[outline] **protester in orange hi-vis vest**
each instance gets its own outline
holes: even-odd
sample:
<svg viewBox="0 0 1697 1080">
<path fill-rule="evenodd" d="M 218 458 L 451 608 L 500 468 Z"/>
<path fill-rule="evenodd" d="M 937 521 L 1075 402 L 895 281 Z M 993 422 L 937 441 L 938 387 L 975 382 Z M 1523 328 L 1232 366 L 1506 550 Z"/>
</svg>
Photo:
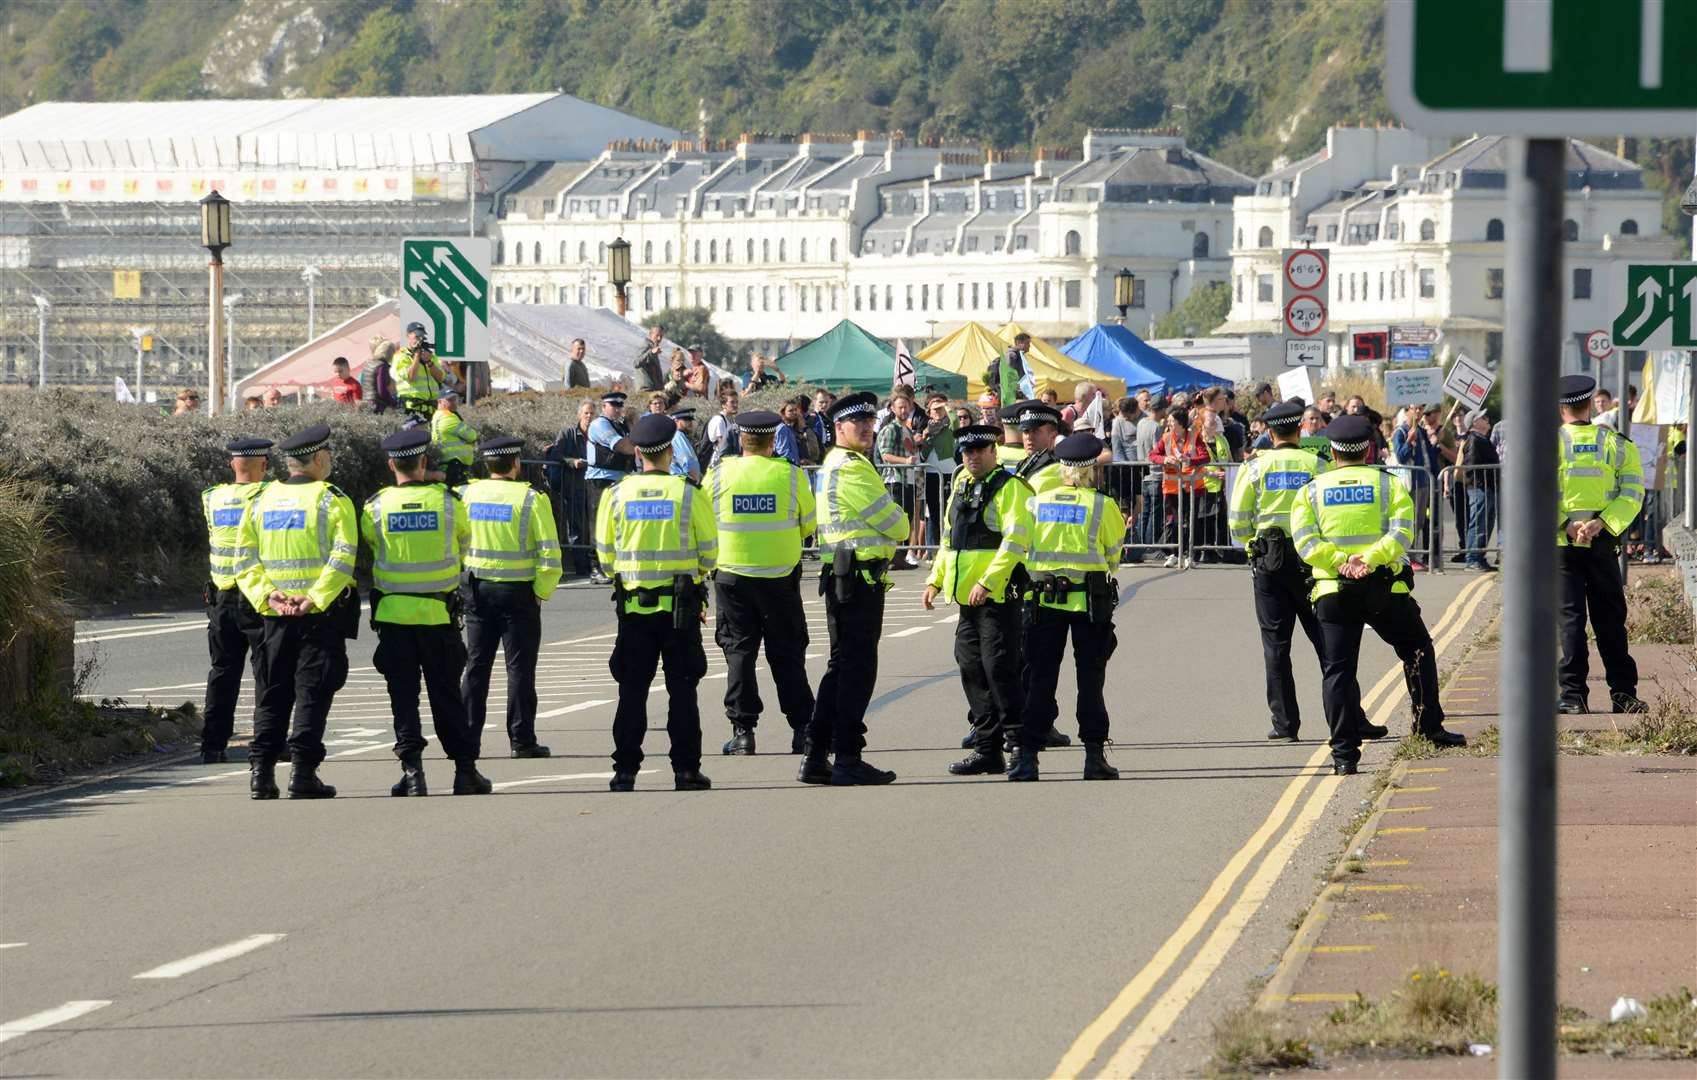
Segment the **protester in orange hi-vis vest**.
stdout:
<svg viewBox="0 0 1697 1080">
<path fill-rule="evenodd" d="M 1204 486 L 1205 475 L 1203 467 L 1211 459 L 1205 441 L 1196 433 L 1190 430 L 1188 413 L 1184 409 L 1174 408 L 1168 414 L 1165 431 L 1150 452 L 1149 461 L 1161 469 L 1164 519 L 1161 544 L 1175 546 L 1163 563 L 1168 567 L 1178 566 L 1184 553 L 1178 549 L 1180 513 L 1185 515 L 1184 537 L 1188 540 L 1194 535 L 1196 506 Z M 1185 489 L 1184 499 L 1180 498 L 1181 487 Z"/>
</svg>

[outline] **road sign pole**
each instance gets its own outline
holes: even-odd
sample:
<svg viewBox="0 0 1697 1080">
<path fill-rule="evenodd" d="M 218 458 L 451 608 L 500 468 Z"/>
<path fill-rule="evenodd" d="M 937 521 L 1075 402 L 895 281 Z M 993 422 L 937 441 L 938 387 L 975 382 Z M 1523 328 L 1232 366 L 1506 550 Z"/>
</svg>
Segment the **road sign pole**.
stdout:
<svg viewBox="0 0 1697 1080">
<path fill-rule="evenodd" d="M 1620 435 L 1630 438 L 1632 420 L 1627 404 L 1631 383 L 1631 372 L 1626 350 L 1619 350 L 1617 354 L 1619 361 L 1619 372 L 1616 401 L 1617 429 Z M 1617 551 L 1618 564 L 1623 584 L 1626 582 L 1629 569 L 1628 545 L 1626 536 L 1622 536 Z"/>
<path fill-rule="evenodd" d="M 1505 671 L 1502 689 L 1502 763 L 1499 796 L 1499 1076 L 1505 1080 L 1548 1080 L 1555 1075 L 1556 846 L 1555 841 L 1556 750 L 1555 701 L 1556 551 L 1549 524 L 1557 519 L 1557 381 L 1547 369 L 1548 358 L 1560 356 L 1563 296 L 1562 222 L 1565 181 L 1565 139 L 1516 139 L 1512 139 L 1505 314 L 1505 415 L 1517 445 L 1504 463 L 1504 519 L 1508 537 L 1503 564 L 1503 655 L 1517 658 Z"/>
<path fill-rule="evenodd" d="M 1697 463 L 1697 453 L 1692 452 L 1691 439 L 1697 432 L 1697 349 L 1687 353 L 1687 386 L 1688 390 L 1686 428 L 1686 473 L 1684 493 L 1684 522 L 1687 529 L 1697 530 Z"/>
</svg>

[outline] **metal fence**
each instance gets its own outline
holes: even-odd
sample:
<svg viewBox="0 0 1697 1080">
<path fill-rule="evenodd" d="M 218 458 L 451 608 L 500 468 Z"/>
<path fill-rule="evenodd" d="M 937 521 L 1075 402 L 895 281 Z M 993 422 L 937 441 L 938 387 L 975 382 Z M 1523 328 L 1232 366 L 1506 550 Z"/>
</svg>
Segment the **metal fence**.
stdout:
<svg viewBox="0 0 1697 1080">
<path fill-rule="evenodd" d="M 1231 538 L 1226 520 L 1230 495 L 1246 463 L 1218 462 L 1199 467 L 1192 477 L 1180 477 L 1175 469 L 1146 461 L 1111 462 L 1102 466 L 1102 491 L 1116 502 L 1128 522 L 1120 562 L 1132 564 L 1155 562 L 1179 569 L 1247 566 L 1246 552 Z M 1413 496 L 1417 519 L 1415 542 L 1408 549 L 1409 558 L 1430 572 L 1443 573 L 1447 557 L 1457 563 L 1483 561 L 1503 548 L 1497 498 L 1501 465 L 1447 466 L 1435 476 L 1417 466 L 1397 465 L 1369 466 L 1400 478 Z M 567 575 L 587 575 L 593 567 L 593 527 L 601 485 L 587 479 L 583 470 L 555 460 L 523 459 L 531 480 L 553 500 Z M 933 556 L 939 547 L 953 471 L 926 464 L 877 466 L 891 500 L 901 506 L 913 524 L 908 543 L 897 544 L 899 558 Z M 804 466 L 817 497 L 820 466 Z M 806 558 L 817 558 L 817 537 L 803 549 Z M 1450 529 L 1455 544 L 1446 543 L 1445 529 Z"/>
</svg>

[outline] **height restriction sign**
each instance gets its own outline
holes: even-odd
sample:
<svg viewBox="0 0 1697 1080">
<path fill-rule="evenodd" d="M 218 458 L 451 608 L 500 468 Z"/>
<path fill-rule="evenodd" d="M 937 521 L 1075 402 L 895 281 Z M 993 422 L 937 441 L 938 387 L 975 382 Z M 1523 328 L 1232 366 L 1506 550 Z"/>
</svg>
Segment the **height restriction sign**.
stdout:
<svg viewBox="0 0 1697 1080">
<path fill-rule="evenodd" d="M 1324 366 L 1324 347 L 1321 337 L 1327 328 L 1328 314 L 1326 295 L 1329 272 L 1328 253 L 1323 249 L 1302 248 L 1284 250 L 1282 258 L 1281 289 L 1281 308 L 1287 365 Z"/>
</svg>

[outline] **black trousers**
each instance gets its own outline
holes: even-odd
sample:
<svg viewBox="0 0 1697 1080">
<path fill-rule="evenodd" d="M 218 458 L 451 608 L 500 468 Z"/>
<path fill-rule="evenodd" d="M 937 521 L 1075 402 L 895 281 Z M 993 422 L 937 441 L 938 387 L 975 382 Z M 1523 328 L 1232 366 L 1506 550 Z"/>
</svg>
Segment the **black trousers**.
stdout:
<svg viewBox="0 0 1697 1080">
<path fill-rule="evenodd" d="M 1252 581 L 1254 605 L 1262 642 L 1266 683 L 1266 696 L 1274 730 L 1294 737 L 1299 732 L 1300 716 L 1291 661 L 1291 646 L 1295 627 L 1299 623 L 1318 655 L 1321 647 L 1319 626 L 1308 596 L 1309 580 L 1293 547 L 1285 540 L 1284 562 L 1278 571 L 1252 570 Z"/>
<path fill-rule="evenodd" d="M 397 757 L 421 752 L 429 745 L 423 735 L 418 695 L 421 677 L 429 700 L 433 725 L 444 754 L 454 761 L 475 761 L 479 756 L 480 731 L 470 725 L 458 683 L 466 664 L 466 648 L 455 625 L 424 626 L 378 623 L 374 665 L 384 677 L 390 700 L 396 739 L 394 751 Z"/>
<path fill-rule="evenodd" d="M 225 750 L 231 737 L 244 665 L 250 660 L 257 667 L 263 617 L 256 612 L 236 587 L 214 592 L 207 608 L 210 664 L 205 693 L 201 750 L 214 752 Z"/>
<path fill-rule="evenodd" d="M 617 771 L 636 771 L 645 757 L 641 746 L 648 727 L 647 714 L 649 691 L 658 666 L 663 663 L 668 700 L 667 729 L 670 740 L 670 759 L 674 772 L 699 769 L 702 741 L 697 686 L 707 671 L 699 621 L 692 615 L 681 628 L 674 628 L 672 612 L 652 614 L 622 614 L 619 618 L 617 637 L 608 668 L 620 687 L 612 731 L 615 744 L 613 763 Z"/>
<path fill-rule="evenodd" d="M 757 578 L 721 572 L 714 577 L 717 606 L 715 638 L 727 662 L 726 717 L 734 724 L 755 728 L 763 708 L 757 684 L 757 662 L 762 643 L 777 691 L 779 705 L 792 730 L 804 730 L 809 723 L 814 709 L 814 697 L 804 665 L 809 636 L 800 592 L 801 567 L 783 578 Z"/>
<path fill-rule="evenodd" d="M 1077 688 L 1076 706 L 1079 740 L 1086 744 L 1106 742 L 1110 724 L 1104 696 L 1105 668 L 1118 643 L 1112 623 L 1093 624 L 1086 613 L 1029 606 L 1023 647 L 1028 676 L 1020 746 L 1041 751 L 1059 713 L 1057 691 L 1060 668 L 1065 655 L 1067 639 L 1071 636 Z"/>
<path fill-rule="evenodd" d="M 1558 571 L 1560 584 L 1560 647 L 1559 680 L 1562 698 L 1585 702 L 1588 696 L 1589 653 L 1586 637 L 1586 622 L 1589 617 L 1611 694 L 1636 695 L 1638 676 L 1636 665 L 1630 654 L 1625 625 L 1627 606 L 1619 570 L 1616 542 L 1601 535 L 1589 548 L 1570 545 L 1559 547 Z"/>
<path fill-rule="evenodd" d="M 1347 588 L 1320 598 L 1315 605 L 1321 640 L 1320 652 L 1323 677 L 1323 704 L 1329 731 L 1333 759 L 1338 762 L 1359 762 L 1363 728 L 1368 722 L 1361 704 L 1357 672 L 1363 627 L 1370 626 L 1403 663 L 1405 682 L 1411 699 L 1415 731 L 1432 732 L 1443 726 L 1444 716 L 1440 700 L 1434 648 L 1415 599 L 1408 593 L 1393 593 L 1383 610 L 1370 614 L 1357 591 Z"/>
<path fill-rule="evenodd" d="M 497 648 L 502 652 L 507 680 L 506 703 L 506 728 L 511 750 L 536 746 L 535 722 L 537 713 L 536 668 L 541 639 L 540 605 L 532 581 L 496 582 L 471 579 L 461 590 L 464 603 L 467 664 L 460 688 L 469 716 L 469 721 L 480 742 L 485 723 L 491 674 Z"/>
<path fill-rule="evenodd" d="M 829 565 L 822 577 L 829 642 L 829 660 L 817 692 L 809 732 L 810 753 L 821 758 L 829 747 L 840 764 L 860 761 L 865 744 L 865 713 L 872 698 L 878 664 L 878 650 L 885 604 L 883 585 L 868 585 L 856 573 L 851 598 L 847 603 L 838 599 Z"/>
<path fill-rule="evenodd" d="M 346 643 L 338 615 L 322 612 L 303 616 L 262 616 L 261 640 L 255 655 L 256 704 L 250 758 L 277 760 L 286 747 L 291 758 L 316 767 L 325 757 L 324 736 L 327 718 L 335 694 L 344 686 L 348 670 Z"/>
<path fill-rule="evenodd" d="M 978 751 L 1001 753 L 1004 736 L 1018 736 L 1024 712 L 1021 641 L 1023 634 L 1021 606 L 1018 600 L 977 606 L 960 605 L 955 640 L 955 655 L 969 709 L 969 717 Z"/>
</svg>

